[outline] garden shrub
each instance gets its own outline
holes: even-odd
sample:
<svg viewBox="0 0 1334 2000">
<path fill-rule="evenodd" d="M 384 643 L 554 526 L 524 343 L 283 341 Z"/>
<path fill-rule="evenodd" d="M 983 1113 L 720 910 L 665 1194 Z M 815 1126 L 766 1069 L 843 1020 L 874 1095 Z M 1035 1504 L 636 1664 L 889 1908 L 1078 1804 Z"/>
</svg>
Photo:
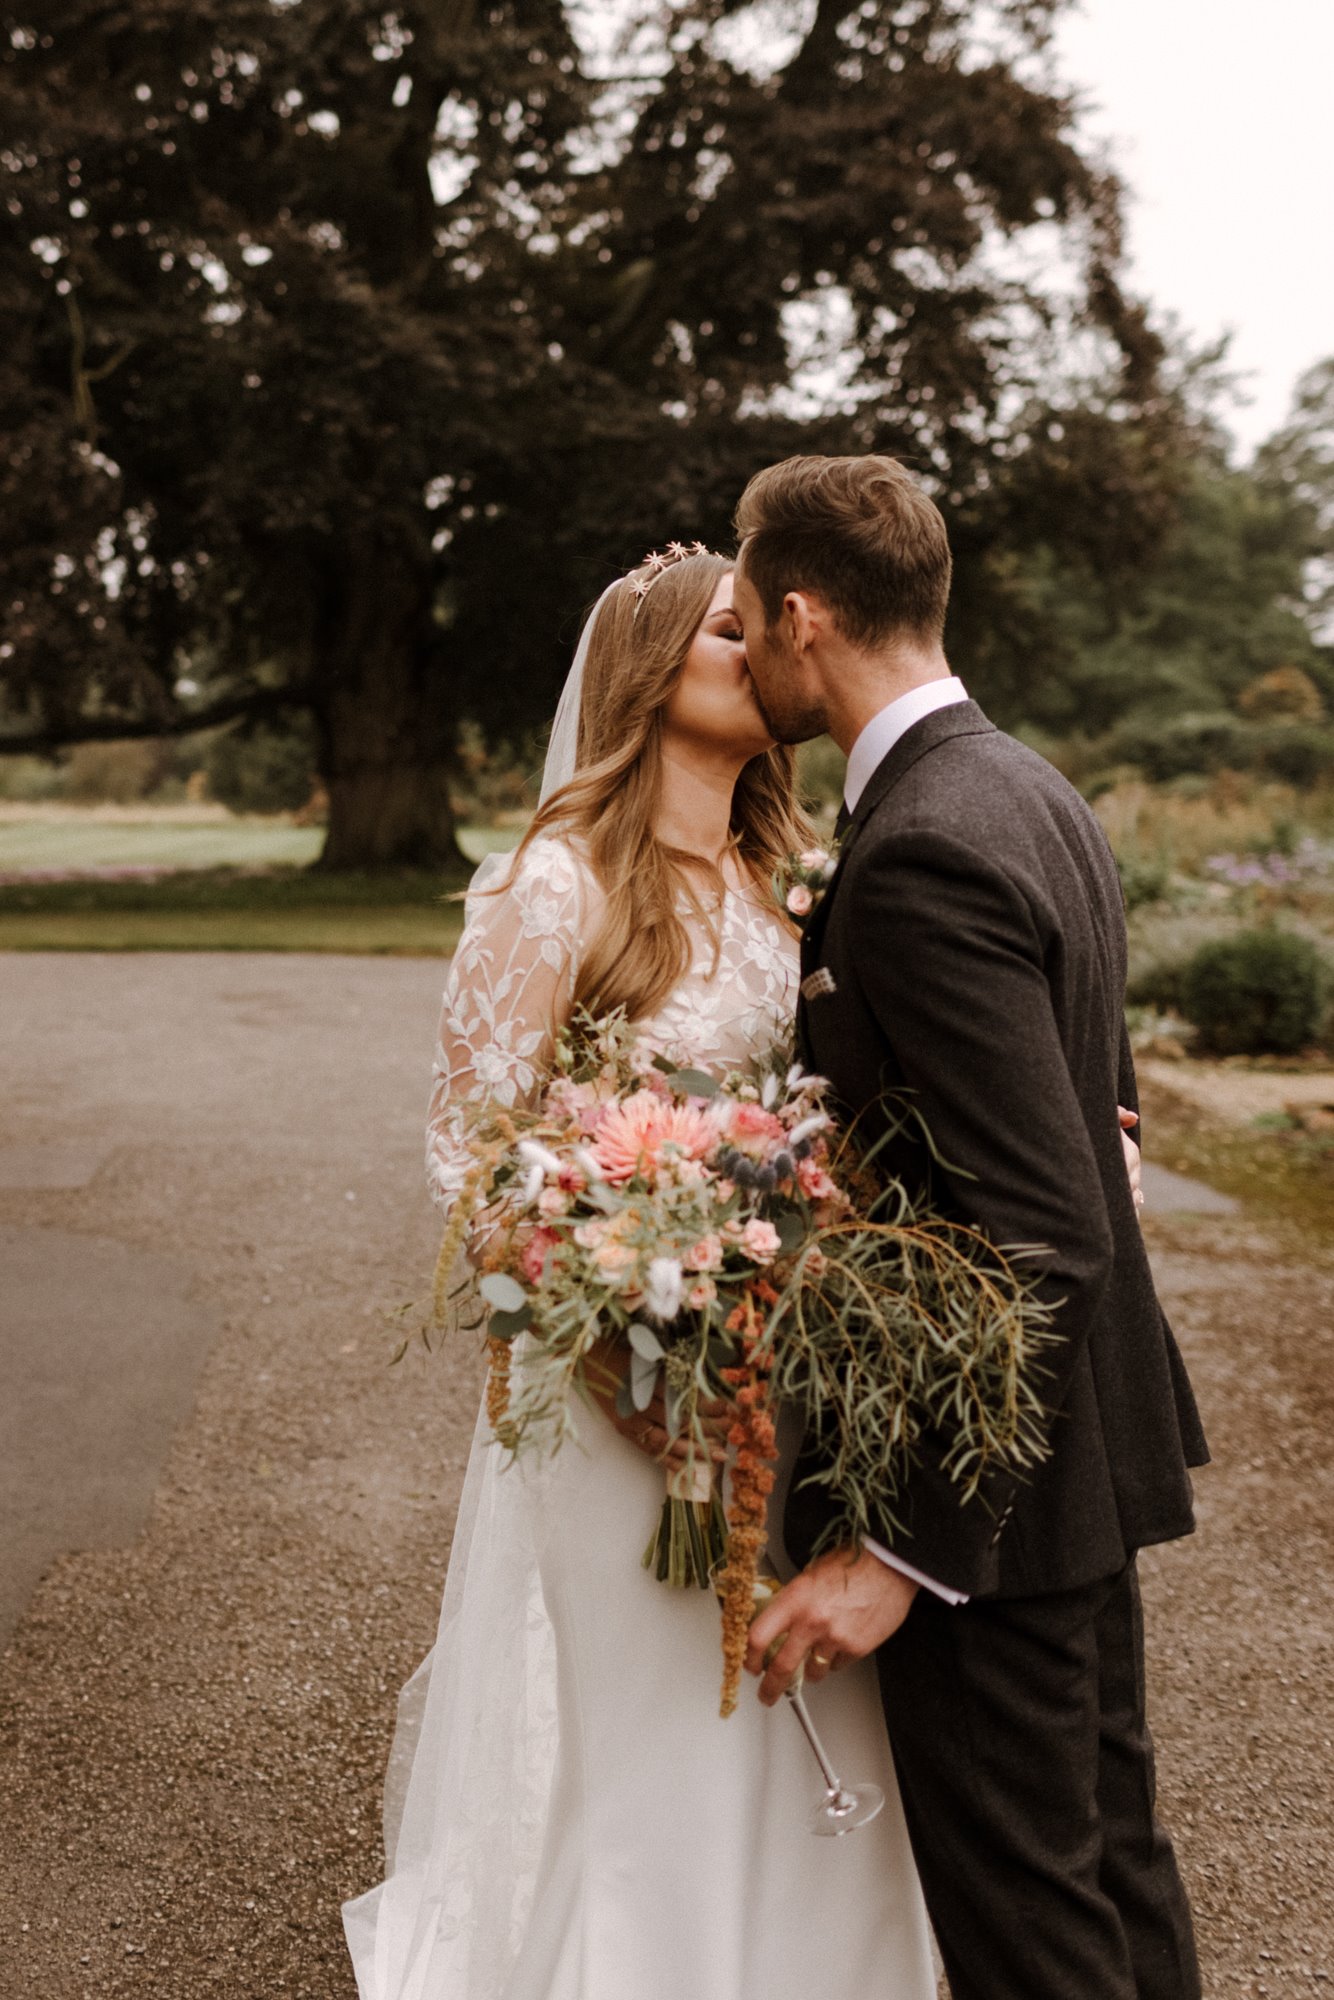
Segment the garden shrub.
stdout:
<svg viewBox="0 0 1334 2000">
<path fill-rule="evenodd" d="M 1308 673 L 1295 665 L 1284 665 L 1262 674 L 1241 691 L 1237 699 L 1237 707 L 1251 722 L 1291 720 L 1297 722 L 1319 722 L 1325 715 L 1325 703 L 1319 687 Z"/>
<path fill-rule="evenodd" d="M 1229 712 L 1210 714 L 1189 714 L 1162 721 L 1143 720 L 1122 726 L 1112 741 L 1116 759 L 1135 765 L 1150 781 L 1161 783 L 1192 773 L 1247 769 L 1254 763 L 1256 732 Z"/>
<path fill-rule="evenodd" d="M 236 813 L 271 813 L 301 808 L 311 796 L 316 758 L 313 724 L 306 716 L 294 715 L 280 722 L 260 721 L 244 722 L 215 736 L 205 751 L 203 765 L 210 795 Z"/>
<path fill-rule="evenodd" d="M 1326 987 L 1325 968 L 1314 944 L 1293 933 L 1273 928 L 1245 932 L 1203 944 L 1186 966 L 1181 984 L 1181 1009 L 1198 1032 L 1205 1048 L 1216 1054 L 1295 1053 L 1315 1039 L 1322 1023 Z"/>
<path fill-rule="evenodd" d="M 1258 732 L 1258 761 L 1263 770 L 1300 790 L 1309 790 L 1334 773 L 1334 730 L 1293 724 L 1278 724 Z"/>
<path fill-rule="evenodd" d="M 1150 962 L 1134 971 L 1128 983 L 1126 997 L 1127 1005 L 1157 1014 L 1183 1012 L 1184 985 L 1187 962 L 1171 957 Z"/>
<path fill-rule="evenodd" d="M 1117 864 L 1126 910 L 1130 912 L 1163 899 L 1169 891 L 1171 872 L 1167 860 L 1161 856 L 1150 859 L 1131 854 L 1117 856 Z"/>
</svg>

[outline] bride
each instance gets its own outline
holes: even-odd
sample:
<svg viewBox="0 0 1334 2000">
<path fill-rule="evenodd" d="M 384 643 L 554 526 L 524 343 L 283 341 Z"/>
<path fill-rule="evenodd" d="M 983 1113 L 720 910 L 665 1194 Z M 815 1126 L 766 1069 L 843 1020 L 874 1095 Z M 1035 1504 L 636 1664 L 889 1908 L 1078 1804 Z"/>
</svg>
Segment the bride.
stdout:
<svg viewBox="0 0 1334 2000">
<path fill-rule="evenodd" d="M 807 2000 L 824 1993 L 869 2000 L 935 2000 L 929 1932 L 895 1783 L 872 1659 L 842 1669 L 809 1690 L 812 1714 L 841 1771 L 880 1784 L 888 1802 L 878 1819 L 844 1840 L 811 1839 L 807 1819 L 822 1787 L 795 1717 L 745 1698 L 733 1718 L 719 1720 L 720 1618 L 711 1594 L 668 1590 L 638 1563 L 661 1507 L 667 1435 L 651 1410 L 622 1421 L 611 1402 L 577 1412 L 579 1439 L 548 1460 L 506 1464 L 480 1413 L 455 1532 L 436 1646 L 403 1692 L 385 1789 L 386 1879 L 343 1910 L 361 2000 Z M 795 802 L 792 752 L 773 743 L 752 692 L 726 559 L 675 544 L 605 591 L 587 623 L 555 723 L 539 812 L 517 852 L 478 871 L 444 998 L 428 1128 L 428 1184 L 446 1210 L 464 1180 L 459 1106 L 480 1093 L 511 1105 L 539 1094 L 557 1030 L 581 1004 L 600 1014 L 621 1006 L 650 1043 L 677 1062 L 723 1074 L 768 1048 L 795 1009 L 798 947 L 768 885 L 777 865 L 814 839 Z M 798 1440 L 780 1426 L 780 1483 L 770 1518 L 777 1523 Z"/>
<path fill-rule="evenodd" d="M 926 1919 L 900 1811 L 872 1661 L 841 1672 L 811 1691 L 812 1711 L 837 1763 L 888 1794 L 880 1819 L 844 1840 L 812 1839 L 806 1825 L 821 1783 L 795 1718 L 746 1698 L 730 1720 L 718 1719 L 719 1613 L 710 1593 L 669 1590 L 638 1563 L 662 1504 L 664 1435 L 649 1419 L 579 1408 L 579 1440 L 548 1460 L 506 1466 L 480 1415 L 456 1527 L 437 1644 L 404 1692 L 386 1784 L 386 1880 L 343 1910 L 361 2000 L 806 2000 L 821 1992 L 855 1993 L 859 2000 L 932 2000 L 935 1990 Z M 445 994 L 429 1118 L 428 1178 L 443 1208 L 462 1183 L 456 1106 L 478 1092 L 511 1104 L 539 1093 L 557 1029 L 581 1002 L 602 1013 L 622 1005 L 649 1041 L 674 1059 L 723 1074 L 768 1047 L 796 1004 L 797 938 L 775 909 L 769 877 L 789 852 L 814 843 L 794 800 L 792 753 L 769 737 L 751 689 L 726 559 L 702 551 L 651 560 L 604 593 L 588 622 L 554 728 L 541 809 L 516 855 L 478 875 Z"/>
</svg>

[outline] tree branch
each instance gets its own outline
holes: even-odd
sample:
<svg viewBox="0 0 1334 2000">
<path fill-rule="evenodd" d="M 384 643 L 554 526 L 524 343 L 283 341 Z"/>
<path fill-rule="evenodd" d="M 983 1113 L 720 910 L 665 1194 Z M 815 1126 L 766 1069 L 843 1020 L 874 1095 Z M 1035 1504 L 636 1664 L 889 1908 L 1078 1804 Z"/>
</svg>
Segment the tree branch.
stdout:
<svg viewBox="0 0 1334 2000">
<path fill-rule="evenodd" d="M 165 719 L 140 717 L 102 717 L 79 719 L 67 725 L 53 725 L 40 730 L 0 732 L 0 755 L 41 754 L 76 743 L 182 736 L 236 719 L 268 714 L 286 707 L 307 707 L 312 705 L 317 690 L 314 681 L 272 689 L 260 689 L 221 698 L 196 710 L 178 713 Z"/>
</svg>

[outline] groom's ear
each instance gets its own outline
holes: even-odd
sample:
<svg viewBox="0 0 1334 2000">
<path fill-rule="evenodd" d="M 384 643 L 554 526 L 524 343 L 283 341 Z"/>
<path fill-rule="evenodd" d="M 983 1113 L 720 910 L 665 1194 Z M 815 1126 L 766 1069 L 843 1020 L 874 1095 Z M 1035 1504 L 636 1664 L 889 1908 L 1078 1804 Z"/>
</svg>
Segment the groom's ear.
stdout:
<svg viewBox="0 0 1334 2000">
<path fill-rule="evenodd" d="M 820 635 L 825 621 L 823 607 L 818 600 L 801 590 L 786 593 L 782 603 L 781 621 L 793 651 L 799 655 L 807 653 Z"/>
</svg>

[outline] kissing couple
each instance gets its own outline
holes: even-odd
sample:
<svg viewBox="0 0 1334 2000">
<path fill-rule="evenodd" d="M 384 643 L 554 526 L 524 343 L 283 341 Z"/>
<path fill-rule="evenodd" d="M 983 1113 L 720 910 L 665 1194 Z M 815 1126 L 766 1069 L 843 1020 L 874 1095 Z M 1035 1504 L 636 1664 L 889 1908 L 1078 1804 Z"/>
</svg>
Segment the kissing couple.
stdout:
<svg viewBox="0 0 1334 2000">
<path fill-rule="evenodd" d="M 667 1591 L 633 1561 L 662 1505 L 662 1462 L 674 1453 L 660 1406 L 622 1416 L 612 1396 L 576 1411 L 580 1447 L 506 1466 L 479 1412 L 434 1648 L 403 1693 L 386 1783 L 386 1878 L 343 1910 L 361 2000 L 935 2000 L 934 1936 L 953 2000 L 1199 2000 L 1190 1911 L 1155 1801 L 1136 1552 L 1193 1530 L 1190 1470 L 1208 1456 L 1189 1381 L 1155 1292 L 1138 1220 L 1135 1080 L 1124 1020 L 1126 933 L 1116 865 L 1089 806 L 1045 760 L 991 724 L 952 671 L 942 646 L 952 566 L 945 520 L 917 480 L 891 458 L 798 457 L 757 474 L 737 508 L 735 559 L 676 542 L 606 588 L 587 621 L 553 731 L 539 810 L 515 853 L 479 870 L 444 995 L 428 1115 L 427 1183 L 443 1211 L 461 1195 L 467 1104 L 530 1105 L 543 1091 L 559 1031 L 577 1009 L 625 1015 L 670 1060 L 722 1076 L 766 1053 L 783 1023 L 845 1113 L 872 1121 L 885 1093 L 909 1093 L 922 1123 L 887 1133 L 879 1164 L 997 1245 L 1042 1246 L 1031 1266 L 1060 1336 L 1048 1359 L 1049 1456 L 1023 1481 L 996 1471 L 966 1506 L 940 1467 L 949 1441 L 920 1452 L 903 1490 L 902 1524 L 821 1556 L 820 1442 L 781 1411 L 770 1551 L 785 1585 L 753 1624 L 748 1662 L 758 1693 L 725 1722 L 711 1708 L 718 1610 L 707 1594 Z M 790 857 L 818 844 L 797 797 L 793 745 L 827 731 L 848 757 L 839 856 L 826 892 L 799 933 L 769 886 Z M 884 1787 L 887 1809 L 853 1837 L 812 1842 L 806 1745 L 771 1709 L 798 1674 L 835 1761 Z"/>
</svg>

